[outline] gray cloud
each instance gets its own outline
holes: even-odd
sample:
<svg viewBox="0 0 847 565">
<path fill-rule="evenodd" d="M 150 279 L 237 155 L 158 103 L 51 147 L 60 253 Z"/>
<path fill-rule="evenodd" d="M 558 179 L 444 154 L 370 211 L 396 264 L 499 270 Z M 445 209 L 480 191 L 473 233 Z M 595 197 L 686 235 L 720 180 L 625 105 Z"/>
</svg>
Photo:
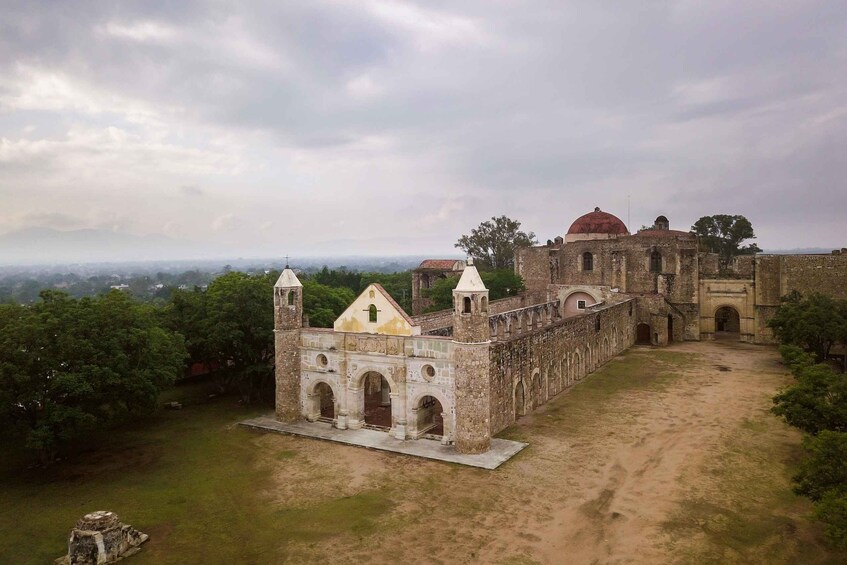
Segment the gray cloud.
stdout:
<svg viewBox="0 0 847 565">
<path fill-rule="evenodd" d="M 68 4 L 22 2 L 6 7 L 0 29 L 0 220 L 63 213 L 94 220 L 87 210 L 93 204 L 129 231 L 192 238 L 204 233 L 210 247 L 224 243 L 246 251 L 272 252 L 281 239 L 289 251 L 307 252 L 319 241 L 366 240 L 390 249 L 400 232 L 424 252 L 450 252 L 456 237 L 487 217 L 504 213 L 515 216 L 543 240 L 562 233 L 574 218 L 597 205 L 626 219 L 628 199 L 634 228 L 664 213 L 683 230 L 703 214 L 742 213 L 753 219 L 762 247 L 842 245 L 847 238 L 840 217 L 847 121 L 847 7 L 836 1 L 793 2 L 763 7 L 740 2 L 541 2 L 525 4 L 367 1 L 343 2 L 172 3 Z M 187 197 L 184 208 L 166 197 L 175 185 Z"/>
</svg>

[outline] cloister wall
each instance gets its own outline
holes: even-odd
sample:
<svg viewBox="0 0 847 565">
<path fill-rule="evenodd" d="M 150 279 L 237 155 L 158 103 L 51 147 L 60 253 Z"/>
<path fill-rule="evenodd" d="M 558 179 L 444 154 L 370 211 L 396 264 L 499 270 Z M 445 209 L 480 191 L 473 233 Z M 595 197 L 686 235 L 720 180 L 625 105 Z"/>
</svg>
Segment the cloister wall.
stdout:
<svg viewBox="0 0 847 565">
<path fill-rule="evenodd" d="M 491 344 L 489 350 L 490 396 L 491 416 L 490 423 L 492 436 L 514 423 L 517 415 L 525 414 L 558 394 L 634 343 L 637 316 L 635 299 L 629 299 L 622 302 L 588 310 L 584 314 L 562 319 L 549 326 L 522 334 L 512 339 Z"/>
</svg>

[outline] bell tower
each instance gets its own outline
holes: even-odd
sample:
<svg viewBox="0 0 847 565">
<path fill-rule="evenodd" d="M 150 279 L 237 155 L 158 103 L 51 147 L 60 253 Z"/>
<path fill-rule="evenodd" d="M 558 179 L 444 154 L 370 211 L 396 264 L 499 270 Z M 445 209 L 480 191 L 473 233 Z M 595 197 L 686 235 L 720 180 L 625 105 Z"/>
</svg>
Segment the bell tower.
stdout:
<svg viewBox="0 0 847 565">
<path fill-rule="evenodd" d="M 455 375 L 456 450 L 462 453 L 481 453 L 490 449 L 490 386 L 489 363 L 490 335 L 488 319 L 489 315 L 488 301 L 489 292 L 470 258 L 453 294 L 454 302 L 453 325 L 453 348 Z"/>
<path fill-rule="evenodd" d="M 298 420 L 302 414 L 300 398 L 300 332 L 302 325 L 302 284 L 287 264 L 274 286 L 274 325 L 275 345 L 276 417 L 278 421 L 290 422 Z"/>
</svg>

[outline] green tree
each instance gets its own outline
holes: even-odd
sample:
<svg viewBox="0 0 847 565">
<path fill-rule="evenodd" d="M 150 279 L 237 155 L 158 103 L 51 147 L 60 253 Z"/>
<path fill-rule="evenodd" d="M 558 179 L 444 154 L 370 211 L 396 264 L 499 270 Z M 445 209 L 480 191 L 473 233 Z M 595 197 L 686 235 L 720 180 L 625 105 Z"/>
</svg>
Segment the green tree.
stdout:
<svg viewBox="0 0 847 565">
<path fill-rule="evenodd" d="M 825 524 L 828 537 L 836 546 L 847 547 L 847 464 L 847 433 L 831 431 L 823 431 L 815 437 L 806 437 L 803 442 L 807 457 L 801 464 L 799 473 L 795 477 L 795 492 L 809 497 L 815 504 L 815 514 Z"/>
<path fill-rule="evenodd" d="M 45 290 L 38 302 L 28 306 L 0 305 L 0 416 L 21 432 L 27 447 L 39 453 L 44 463 L 52 461 L 64 445 L 92 429 L 105 427 L 152 412 L 155 408 L 159 391 L 174 380 L 182 365 L 185 352 L 182 337 L 160 327 L 154 308 L 136 302 L 121 292 L 112 292 L 97 298 L 72 299 L 63 293 Z"/>
<path fill-rule="evenodd" d="M 461 236 L 455 246 L 461 249 L 468 255 L 474 258 L 478 266 L 495 270 L 513 268 L 516 248 L 532 246 L 537 243 L 535 233 L 520 231 L 520 222 L 509 218 L 504 215 L 481 223 L 477 228 L 472 229 L 471 234 Z"/>
<path fill-rule="evenodd" d="M 216 367 L 216 358 L 215 351 L 209 339 L 209 301 L 206 292 L 195 286 L 193 290 L 174 290 L 169 301 L 164 309 L 164 316 L 165 322 L 168 327 L 184 336 L 186 349 L 189 356 L 186 364 L 201 363 L 213 371 Z"/>
<path fill-rule="evenodd" d="M 483 282 L 489 290 L 489 297 L 491 301 L 511 296 L 515 296 L 525 289 L 522 277 L 509 270 L 501 270 L 497 271 L 484 271 L 480 273 Z M 447 277 L 436 281 L 430 288 L 424 290 L 424 295 L 432 300 L 432 305 L 426 310 L 430 312 L 452 308 L 453 302 L 453 296 L 452 292 L 458 284 L 460 277 Z"/>
<path fill-rule="evenodd" d="M 816 434 L 824 430 L 847 431 L 847 379 L 833 371 L 831 367 L 823 364 L 809 364 L 802 366 L 796 365 L 792 370 L 797 382 L 778 393 L 774 398 L 773 412 L 783 417 L 786 422 L 811 434 Z"/>
<path fill-rule="evenodd" d="M 225 391 L 238 390 L 244 402 L 249 403 L 263 399 L 273 388 L 274 341 L 273 284 L 272 277 L 264 275 L 252 276 L 239 272 L 230 272 L 219 277 L 210 284 L 206 293 L 207 347 L 212 360 L 217 368 L 214 375 Z"/>
<path fill-rule="evenodd" d="M 718 214 L 716 215 L 702 217 L 692 226 L 691 231 L 699 236 L 701 245 L 713 252 L 718 254 L 719 260 L 719 268 L 721 272 L 727 271 L 729 264 L 736 256 L 761 252 L 760 248 L 754 243 L 742 246 L 744 240 L 756 239 L 752 225 L 748 219 L 741 215 L 734 215 Z"/>
<path fill-rule="evenodd" d="M 395 273 L 362 273 L 359 289 L 356 292 L 361 293 L 370 283 L 379 283 L 406 312 L 411 312 L 412 271 L 404 271 Z"/>
<path fill-rule="evenodd" d="M 847 301 L 834 299 L 823 294 L 813 293 L 805 297 L 796 292 L 792 293 L 782 298 L 778 311 L 768 323 L 777 338 L 784 344 L 796 345 L 814 353 L 818 361 L 826 360 L 832 346 L 838 342 L 847 343 Z"/>
<path fill-rule="evenodd" d="M 335 320 L 354 300 L 355 296 L 351 290 L 345 287 L 335 288 L 312 281 L 307 280 L 303 283 L 303 309 L 312 327 L 332 327 Z"/>
</svg>

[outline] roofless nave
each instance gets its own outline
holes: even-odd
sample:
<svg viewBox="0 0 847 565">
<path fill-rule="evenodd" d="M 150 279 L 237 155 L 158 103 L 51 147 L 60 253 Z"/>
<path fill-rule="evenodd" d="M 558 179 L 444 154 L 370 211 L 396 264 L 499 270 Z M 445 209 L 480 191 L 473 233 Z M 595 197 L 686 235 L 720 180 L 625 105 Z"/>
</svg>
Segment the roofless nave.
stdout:
<svg viewBox="0 0 847 565">
<path fill-rule="evenodd" d="M 489 302 L 488 292 L 472 262 L 425 262 L 415 273 L 413 292 L 417 311 L 421 305 L 421 291 L 437 277 L 461 274 L 451 310 L 409 317 L 378 283 L 369 286 L 336 321 L 332 329 L 302 327 L 302 285 L 287 267 L 275 285 L 276 415 L 281 422 L 327 420 L 340 430 L 368 427 L 381 430 L 402 441 L 433 437 L 463 453 L 482 453 L 489 449 L 491 438 L 515 420 L 569 387 L 636 342 L 661 346 L 673 341 L 726 337 L 757 343 L 773 341 L 767 322 L 778 307 L 780 297 L 791 291 L 820 292 L 847 299 L 847 250 L 830 255 L 750 256 L 736 258 L 729 274 L 718 275 L 715 254 L 699 252 L 696 235 L 671 229 L 668 220 L 661 215 L 650 229 L 631 234 L 617 217 L 597 209 L 577 219 L 565 235 L 540 246 L 519 250 L 515 269 L 524 279 L 527 289 L 522 295 Z"/>
</svg>

